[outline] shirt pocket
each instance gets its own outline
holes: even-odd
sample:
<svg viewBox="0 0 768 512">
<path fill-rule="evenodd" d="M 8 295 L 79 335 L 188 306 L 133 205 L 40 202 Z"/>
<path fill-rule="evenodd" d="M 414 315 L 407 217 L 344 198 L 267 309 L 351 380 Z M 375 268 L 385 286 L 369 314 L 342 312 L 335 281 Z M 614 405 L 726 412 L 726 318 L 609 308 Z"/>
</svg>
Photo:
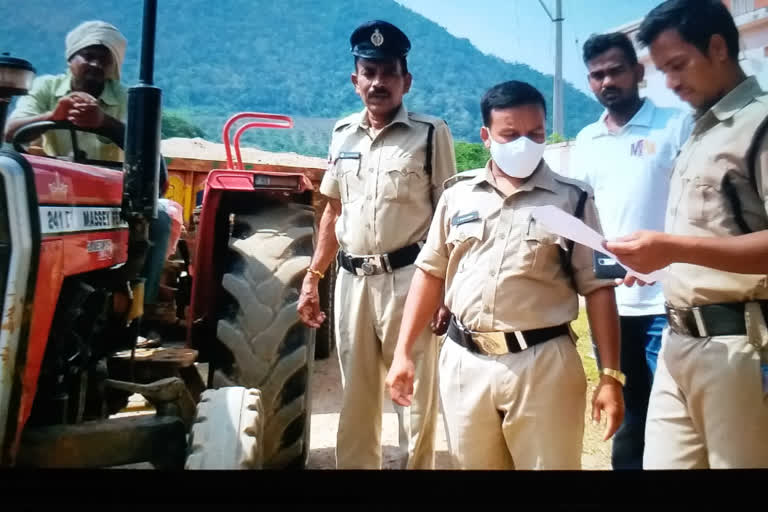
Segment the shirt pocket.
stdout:
<svg viewBox="0 0 768 512">
<path fill-rule="evenodd" d="M 530 219 L 526 229 L 521 239 L 519 254 L 520 268 L 525 273 L 538 274 L 545 273 L 552 276 L 557 273 L 559 267 L 552 264 L 559 265 L 560 250 L 563 249 L 562 240 L 558 235 L 552 233 L 536 222 L 535 219 Z"/>
<path fill-rule="evenodd" d="M 476 258 L 468 257 L 469 253 L 479 251 L 484 235 L 485 223 L 483 219 L 478 219 L 455 226 L 452 224 L 445 243 L 449 246 L 449 252 L 452 253 L 452 258 L 458 258 L 459 264 L 457 271 L 461 272 L 476 262 Z"/>
<path fill-rule="evenodd" d="M 704 227 L 722 217 L 724 213 L 723 208 L 726 208 L 729 213 L 732 211 L 732 206 L 723 204 L 722 187 L 720 182 L 712 177 L 708 176 L 695 176 L 688 179 L 687 186 L 687 192 L 685 195 L 687 216 L 689 221 L 694 225 Z"/>
<path fill-rule="evenodd" d="M 428 199 L 429 187 L 429 182 L 423 167 L 423 163 L 414 158 L 393 158 L 384 160 L 380 166 L 381 196 L 384 200 L 397 203 L 406 203 Z"/>
<path fill-rule="evenodd" d="M 341 159 L 337 160 L 337 169 L 340 185 L 340 191 L 342 203 L 349 203 L 357 201 L 363 197 L 365 190 L 365 185 L 363 177 L 361 174 L 361 159 L 357 158 L 347 158 Z"/>
</svg>

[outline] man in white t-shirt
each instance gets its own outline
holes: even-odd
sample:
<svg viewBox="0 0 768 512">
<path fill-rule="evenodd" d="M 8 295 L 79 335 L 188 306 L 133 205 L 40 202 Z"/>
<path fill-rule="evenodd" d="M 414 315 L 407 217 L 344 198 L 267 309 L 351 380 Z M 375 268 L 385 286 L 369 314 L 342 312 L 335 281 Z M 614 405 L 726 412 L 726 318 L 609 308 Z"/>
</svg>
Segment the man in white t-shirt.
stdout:
<svg viewBox="0 0 768 512">
<path fill-rule="evenodd" d="M 606 109 L 598 121 L 587 126 L 577 135 L 569 176 L 586 182 L 593 188 L 597 207 L 605 236 L 609 240 L 643 229 L 664 231 L 669 178 L 676 157 L 692 128 L 692 117 L 680 110 L 656 107 L 649 98 L 640 98 L 638 84 L 643 80 L 644 66 L 639 63 L 632 43 L 624 33 L 592 35 L 584 44 L 583 55 L 588 71 L 589 85 L 596 98 Z M 659 283 L 651 286 L 617 287 L 616 295 L 621 327 L 621 369 L 627 377 L 624 395 L 626 410 L 624 422 L 613 438 L 612 465 L 614 469 L 642 469 L 645 421 L 649 396 L 663 329 L 666 325 L 663 294 Z"/>
</svg>

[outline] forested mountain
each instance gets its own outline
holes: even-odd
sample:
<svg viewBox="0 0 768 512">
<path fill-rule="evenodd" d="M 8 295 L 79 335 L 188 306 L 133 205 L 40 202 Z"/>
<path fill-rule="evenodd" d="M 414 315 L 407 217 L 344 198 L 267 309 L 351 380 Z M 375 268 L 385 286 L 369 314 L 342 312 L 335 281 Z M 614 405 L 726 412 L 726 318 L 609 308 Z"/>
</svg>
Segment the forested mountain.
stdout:
<svg viewBox="0 0 768 512">
<path fill-rule="evenodd" d="M 354 66 L 348 43 L 349 35 L 361 22 L 377 18 L 387 20 L 401 27 L 413 42 L 408 65 L 414 76 L 413 88 L 405 98 L 408 108 L 445 118 L 457 140 L 478 141 L 480 124 L 479 99 L 488 87 L 501 81 L 515 79 L 531 82 L 551 101 L 553 79 L 525 65 L 506 62 L 478 51 L 468 40 L 454 37 L 437 24 L 391 0 L 159 0 L 155 79 L 162 89 L 164 106 L 202 128 L 208 138 L 219 141 L 221 124 L 233 113 L 246 110 L 286 114 L 295 118 L 297 130 L 258 134 L 252 140 L 268 150 L 290 150 L 324 156 L 333 119 L 362 108 L 348 77 Z M 81 21 L 100 18 L 117 25 L 130 41 L 122 81 L 129 86 L 137 82 L 142 0 L 0 0 L 0 9 L 4 14 L 4 27 L 0 34 L 0 50 L 30 60 L 41 74 L 62 72 L 65 68 L 64 39 L 67 32 Z M 567 83 L 565 88 L 565 136 L 574 137 L 579 129 L 599 116 L 599 104 Z M 541 41 L 531 41 L 530 45 L 549 44 L 543 36 Z"/>
</svg>

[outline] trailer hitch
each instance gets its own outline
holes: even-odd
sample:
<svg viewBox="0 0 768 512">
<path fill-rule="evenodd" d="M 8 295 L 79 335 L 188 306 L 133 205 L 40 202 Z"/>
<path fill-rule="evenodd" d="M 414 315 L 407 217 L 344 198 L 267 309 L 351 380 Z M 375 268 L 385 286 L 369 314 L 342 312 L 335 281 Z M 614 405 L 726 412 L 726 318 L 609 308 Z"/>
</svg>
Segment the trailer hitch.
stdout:
<svg viewBox="0 0 768 512">
<path fill-rule="evenodd" d="M 196 410 L 196 405 L 183 380 L 177 377 L 170 377 L 146 384 L 108 379 L 103 382 L 106 387 L 131 393 L 141 394 L 156 410 L 158 416 L 178 416 L 189 430 L 192 426 Z"/>
</svg>

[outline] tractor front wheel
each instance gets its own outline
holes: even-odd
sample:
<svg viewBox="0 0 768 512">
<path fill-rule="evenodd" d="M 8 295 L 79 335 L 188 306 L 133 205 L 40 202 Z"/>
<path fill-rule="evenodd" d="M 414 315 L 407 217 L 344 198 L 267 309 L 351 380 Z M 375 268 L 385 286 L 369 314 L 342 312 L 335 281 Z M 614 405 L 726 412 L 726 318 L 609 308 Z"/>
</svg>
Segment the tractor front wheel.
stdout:
<svg viewBox="0 0 768 512">
<path fill-rule="evenodd" d="M 227 469 L 231 470 L 246 469 L 258 469 L 262 467 L 263 412 L 260 391 L 253 389 L 248 389 L 241 387 L 226 387 L 221 389 L 205 390 L 197 407 L 196 417 L 191 431 L 188 456 L 185 465 L 185 469 Z"/>
</svg>

